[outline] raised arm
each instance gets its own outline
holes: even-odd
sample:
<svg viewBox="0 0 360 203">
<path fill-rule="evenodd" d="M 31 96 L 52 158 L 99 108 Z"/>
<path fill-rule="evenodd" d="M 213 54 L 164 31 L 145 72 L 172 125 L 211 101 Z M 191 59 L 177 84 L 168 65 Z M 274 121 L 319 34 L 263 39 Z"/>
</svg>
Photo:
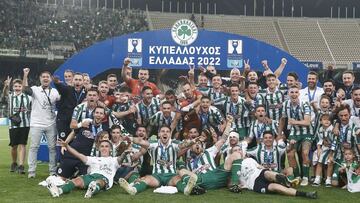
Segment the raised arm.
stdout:
<svg viewBox="0 0 360 203">
<path fill-rule="evenodd" d="M 232 116 L 231 115 L 227 115 L 226 120 L 226 124 L 225 129 L 221 137 L 215 144 L 216 148 L 220 151 L 221 148 L 228 138 L 228 137 L 230 133 L 231 127 L 234 120 Z"/>
<path fill-rule="evenodd" d="M 4 82 L 4 87 L 2 93 L 1 99 L 0 100 L 1 102 L 5 102 L 6 101 L 6 97 L 7 97 L 9 91 L 12 78 L 8 76 L 7 77 L 7 78 Z"/>
<path fill-rule="evenodd" d="M 80 160 L 84 163 L 88 162 L 87 161 L 87 157 L 84 155 L 80 153 L 65 142 L 66 141 L 60 140 L 59 141 L 62 147 L 65 147 L 68 152 Z"/>
<path fill-rule="evenodd" d="M 279 78 L 283 71 L 287 63 L 287 59 L 283 58 L 281 59 L 281 63 L 277 69 L 275 70 L 274 75 L 276 75 L 277 78 Z"/>
<path fill-rule="evenodd" d="M 127 83 L 132 79 L 132 75 L 131 77 L 132 72 L 132 68 L 129 66 L 128 66 L 131 62 L 130 58 L 125 58 L 124 61 L 123 68 L 122 66 L 121 76 L 124 82 Z"/>
<path fill-rule="evenodd" d="M 23 71 L 24 75 L 23 76 L 23 92 L 24 92 L 29 95 L 33 95 L 31 94 L 33 93 L 31 88 L 29 88 L 28 79 L 28 77 L 30 70 L 29 68 L 24 68 Z"/>
</svg>

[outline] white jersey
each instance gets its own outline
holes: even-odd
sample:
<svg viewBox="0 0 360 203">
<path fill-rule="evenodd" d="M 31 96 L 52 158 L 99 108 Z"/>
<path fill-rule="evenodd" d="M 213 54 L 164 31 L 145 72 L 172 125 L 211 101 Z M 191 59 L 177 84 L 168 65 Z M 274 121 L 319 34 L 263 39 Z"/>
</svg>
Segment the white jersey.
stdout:
<svg viewBox="0 0 360 203">
<path fill-rule="evenodd" d="M 359 167 L 359 164 L 357 162 L 353 162 L 349 167 L 346 167 L 347 181 L 348 182 L 347 187 L 348 191 L 352 193 L 356 192 L 360 192 L 360 175 L 358 175 L 354 174 L 355 170 L 355 169 Z"/>
<path fill-rule="evenodd" d="M 43 89 L 41 86 L 33 86 L 31 87 L 32 93 L 32 105 L 30 121 L 30 126 L 33 127 L 48 127 L 56 123 L 56 121 L 55 106 L 57 101 L 60 100 L 60 95 L 56 89 L 52 88 Z"/>
<path fill-rule="evenodd" d="M 250 190 L 253 190 L 256 178 L 258 177 L 263 169 L 262 168 L 254 159 L 250 158 L 246 158 L 242 161 L 240 170 L 238 173 L 240 181 L 240 184 L 244 187 Z"/>
<path fill-rule="evenodd" d="M 95 173 L 100 174 L 106 177 L 109 181 L 106 189 L 110 189 L 112 187 L 113 183 L 113 179 L 118 168 L 120 168 L 120 165 L 118 164 L 117 157 L 93 157 L 87 156 L 87 161 L 85 164 L 89 166 L 88 171 L 89 174 L 93 174 Z"/>
</svg>

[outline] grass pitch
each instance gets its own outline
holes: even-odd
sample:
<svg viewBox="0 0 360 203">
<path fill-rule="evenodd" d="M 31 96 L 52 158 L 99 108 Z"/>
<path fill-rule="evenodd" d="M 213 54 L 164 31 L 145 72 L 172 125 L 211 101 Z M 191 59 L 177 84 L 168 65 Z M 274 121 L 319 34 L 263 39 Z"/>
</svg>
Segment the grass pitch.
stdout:
<svg viewBox="0 0 360 203">
<path fill-rule="evenodd" d="M 224 189 L 208 191 L 206 194 L 199 196 L 185 196 L 181 194 L 168 195 L 154 194 L 152 188 L 135 196 L 131 196 L 127 194 L 117 185 L 108 191 L 99 193 L 89 200 L 83 198 L 86 190 L 75 190 L 69 194 L 63 195 L 56 199 L 52 198 L 50 194 L 46 188 L 38 185 L 38 183 L 45 179 L 48 175 L 48 165 L 45 163 L 38 164 L 37 178 L 28 180 L 27 175 L 21 175 L 9 172 L 9 168 L 11 161 L 7 127 L 0 126 L 0 202 L 88 202 L 142 202 L 140 203 L 151 202 L 155 203 L 162 202 L 202 202 L 206 203 L 211 202 L 220 202 L 224 203 L 231 202 L 252 202 L 256 203 L 287 202 L 336 202 L 341 202 L 356 203 L 360 201 L 360 193 L 352 194 L 344 190 L 337 188 L 326 188 L 322 186 L 318 188 L 310 186 L 306 187 L 300 187 L 299 189 L 307 191 L 318 190 L 319 199 L 315 200 L 311 200 L 303 198 L 288 197 L 279 195 L 267 195 L 259 194 L 249 191 L 244 191 L 240 194 L 234 194 Z"/>
</svg>

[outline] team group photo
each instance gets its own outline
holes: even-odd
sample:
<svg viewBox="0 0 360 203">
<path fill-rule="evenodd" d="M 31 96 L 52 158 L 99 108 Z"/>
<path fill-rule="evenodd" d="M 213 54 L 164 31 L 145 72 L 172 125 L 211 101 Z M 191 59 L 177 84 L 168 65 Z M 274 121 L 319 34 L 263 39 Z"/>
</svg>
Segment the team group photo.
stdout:
<svg viewBox="0 0 360 203">
<path fill-rule="evenodd" d="M 310 201 L 333 202 L 357 202 L 360 197 L 360 58 L 360 1 L 258 0 L 227 1 L 213 0 L 38 0 L 2 0 L 0 4 L 0 63 L 2 67 L 0 77 L 0 161 L 0 202 L 39 202 L 62 201 L 78 202 L 93 201 L 160 202 L 301 202 Z"/>
</svg>

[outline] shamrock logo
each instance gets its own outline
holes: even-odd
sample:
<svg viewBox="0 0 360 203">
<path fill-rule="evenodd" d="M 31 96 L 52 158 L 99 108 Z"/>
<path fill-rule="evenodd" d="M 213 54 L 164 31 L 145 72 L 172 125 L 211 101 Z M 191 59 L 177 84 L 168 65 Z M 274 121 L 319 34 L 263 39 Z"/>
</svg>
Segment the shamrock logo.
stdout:
<svg viewBox="0 0 360 203">
<path fill-rule="evenodd" d="M 190 36 L 191 34 L 191 30 L 187 27 L 189 26 L 184 25 L 183 27 L 182 25 L 180 29 L 178 29 L 178 34 L 179 36 L 183 36 L 183 38 L 184 40 L 186 36 Z"/>
</svg>

